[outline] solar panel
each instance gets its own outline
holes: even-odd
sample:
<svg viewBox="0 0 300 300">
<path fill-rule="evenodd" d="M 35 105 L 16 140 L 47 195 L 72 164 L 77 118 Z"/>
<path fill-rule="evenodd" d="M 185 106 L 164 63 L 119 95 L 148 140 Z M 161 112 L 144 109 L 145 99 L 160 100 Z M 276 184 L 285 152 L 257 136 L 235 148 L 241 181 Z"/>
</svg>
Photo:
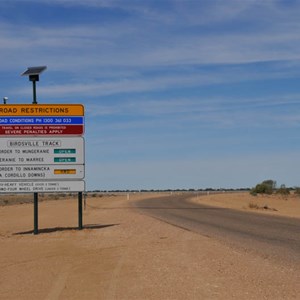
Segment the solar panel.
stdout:
<svg viewBox="0 0 300 300">
<path fill-rule="evenodd" d="M 42 73 L 43 71 L 47 69 L 47 67 L 45 66 L 39 66 L 35 67 L 28 67 L 27 70 L 22 73 L 21 76 L 25 76 L 38 75 Z"/>
</svg>

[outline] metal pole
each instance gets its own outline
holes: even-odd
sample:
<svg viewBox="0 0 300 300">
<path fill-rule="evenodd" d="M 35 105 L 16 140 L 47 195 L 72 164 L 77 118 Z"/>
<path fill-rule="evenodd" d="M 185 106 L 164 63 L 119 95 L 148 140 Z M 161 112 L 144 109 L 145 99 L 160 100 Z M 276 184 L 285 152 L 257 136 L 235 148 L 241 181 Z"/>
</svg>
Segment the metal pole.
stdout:
<svg viewBox="0 0 300 300">
<path fill-rule="evenodd" d="M 78 195 L 78 226 L 79 230 L 82 230 L 83 229 L 82 220 L 82 192 L 79 192 Z"/>
<path fill-rule="evenodd" d="M 34 233 L 35 235 L 38 234 L 38 193 L 34 193 Z"/>
<path fill-rule="evenodd" d="M 38 234 L 38 193 L 34 193 L 34 233 L 35 235 Z M 32 104 L 37 104 L 36 89 L 36 81 L 34 80 L 32 81 L 33 85 L 33 100 Z"/>
<path fill-rule="evenodd" d="M 39 66 L 41 67 L 31 67 L 27 68 L 27 70 L 20 75 L 23 76 L 29 76 L 29 81 L 32 81 L 33 87 L 33 98 L 32 105 L 37 104 L 36 89 L 36 81 L 39 81 L 39 74 L 43 72 L 48 67 L 44 66 Z M 34 193 L 34 234 L 38 234 L 38 193 Z"/>
<path fill-rule="evenodd" d="M 34 80 L 32 81 L 33 85 L 33 100 L 32 104 L 37 104 L 36 89 L 36 81 Z"/>
</svg>

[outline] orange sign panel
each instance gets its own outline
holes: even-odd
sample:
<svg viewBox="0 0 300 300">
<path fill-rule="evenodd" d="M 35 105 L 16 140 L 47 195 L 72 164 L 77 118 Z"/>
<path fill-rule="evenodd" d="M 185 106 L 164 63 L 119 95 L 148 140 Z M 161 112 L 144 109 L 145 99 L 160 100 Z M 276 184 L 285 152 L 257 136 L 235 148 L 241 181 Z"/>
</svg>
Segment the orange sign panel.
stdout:
<svg viewBox="0 0 300 300">
<path fill-rule="evenodd" d="M 13 105 L 3 104 L 0 107 L 0 116 L 39 116 L 84 116 L 84 106 L 80 104 L 24 104 L 17 104 Z"/>
<path fill-rule="evenodd" d="M 55 175 L 64 174 L 76 174 L 76 169 L 54 169 L 54 173 Z"/>
</svg>

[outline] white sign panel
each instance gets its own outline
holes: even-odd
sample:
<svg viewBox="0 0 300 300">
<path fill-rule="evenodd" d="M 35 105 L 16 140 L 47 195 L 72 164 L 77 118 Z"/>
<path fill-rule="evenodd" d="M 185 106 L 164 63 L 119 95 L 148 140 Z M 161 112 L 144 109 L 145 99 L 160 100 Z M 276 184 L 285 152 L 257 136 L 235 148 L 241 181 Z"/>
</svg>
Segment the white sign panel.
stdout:
<svg viewBox="0 0 300 300">
<path fill-rule="evenodd" d="M 84 139 L 81 137 L 72 137 L 46 138 L 33 137 L 29 138 L 0 138 L 0 166 L 7 165 L 11 166 L 16 165 L 39 165 L 62 164 L 84 164 Z"/>
<path fill-rule="evenodd" d="M 28 193 L 39 192 L 43 193 L 60 192 L 85 192 L 85 182 L 81 180 L 73 180 L 71 181 L 33 181 L 35 182 L 27 181 L 4 182 L 0 182 L 0 193 Z"/>
<path fill-rule="evenodd" d="M 32 166 L 26 165 L 12 166 L 14 165 L 8 166 L 0 166 L 0 181 L 5 180 L 15 181 L 18 180 L 32 180 L 36 181 L 39 180 L 48 180 L 71 179 L 83 179 L 85 175 L 84 172 L 84 165 L 63 165 L 36 165 Z"/>
</svg>

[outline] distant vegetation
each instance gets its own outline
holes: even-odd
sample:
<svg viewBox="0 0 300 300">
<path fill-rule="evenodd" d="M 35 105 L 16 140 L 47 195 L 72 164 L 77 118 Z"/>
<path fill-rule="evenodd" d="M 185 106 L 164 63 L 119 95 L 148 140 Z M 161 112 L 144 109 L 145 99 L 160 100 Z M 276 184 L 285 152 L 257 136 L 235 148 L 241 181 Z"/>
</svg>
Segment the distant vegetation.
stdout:
<svg viewBox="0 0 300 300">
<path fill-rule="evenodd" d="M 272 194 L 274 190 L 276 187 L 276 181 L 272 180 L 266 180 L 258 184 L 253 188 L 252 188 L 250 192 L 252 195 L 263 194 Z"/>
<path fill-rule="evenodd" d="M 265 194 L 270 195 L 274 193 L 285 196 L 290 194 L 290 190 L 294 190 L 295 194 L 296 194 L 300 195 L 300 187 L 290 188 L 286 187 L 283 183 L 279 188 L 276 188 L 276 181 L 269 179 L 270 180 L 266 180 L 258 184 L 253 188 L 250 190 L 250 194 L 254 196 L 255 196 L 258 194 Z"/>
<path fill-rule="evenodd" d="M 280 188 L 276 190 L 276 194 L 284 195 L 288 195 L 290 194 L 290 190 L 291 189 L 287 188 L 283 183 Z"/>
<path fill-rule="evenodd" d="M 87 192 L 91 193 L 89 192 L 96 193 L 125 193 L 154 192 L 211 192 L 235 192 L 250 191 L 250 188 L 236 188 L 238 189 L 230 188 L 221 188 L 215 189 L 215 188 L 195 189 L 192 188 L 188 189 L 139 189 L 127 189 L 121 190 L 123 189 L 109 190 L 92 190 Z"/>
</svg>

